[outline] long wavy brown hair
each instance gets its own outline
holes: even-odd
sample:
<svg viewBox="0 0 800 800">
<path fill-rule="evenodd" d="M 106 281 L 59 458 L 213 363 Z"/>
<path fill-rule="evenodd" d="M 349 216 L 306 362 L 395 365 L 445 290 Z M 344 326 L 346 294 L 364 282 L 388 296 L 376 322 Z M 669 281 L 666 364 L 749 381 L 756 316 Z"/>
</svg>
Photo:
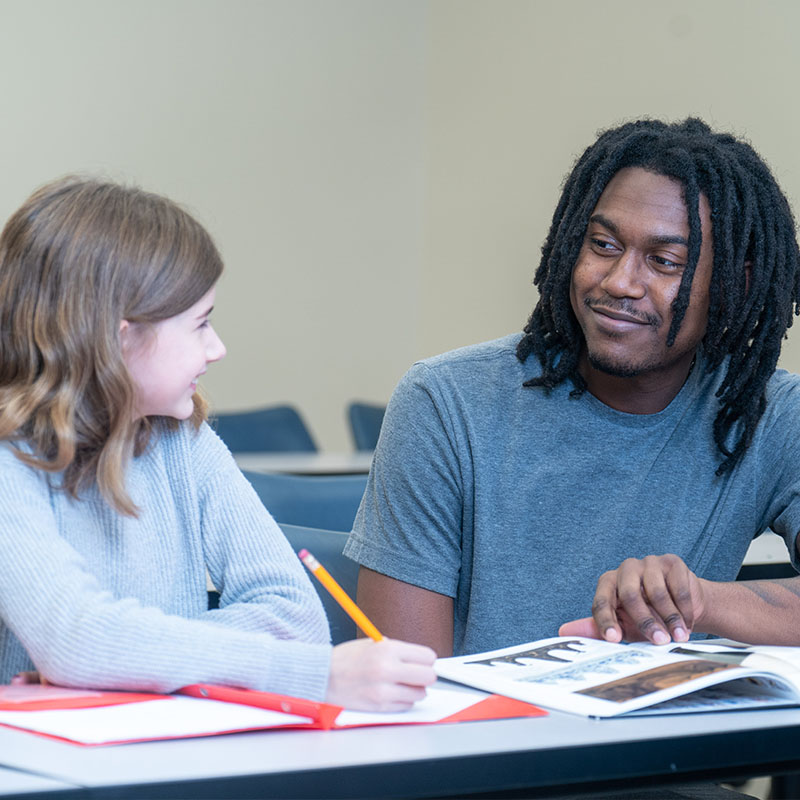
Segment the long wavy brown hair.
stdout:
<svg viewBox="0 0 800 800">
<path fill-rule="evenodd" d="M 142 454 L 158 425 L 177 426 L 178 421 L 156 418 L 134 419 L 134 386 L 123 359 L 120 335 L 121 320 L 150 324 L 175 316 L 194 305 L 212 288 L 223 270 L 222 260 L 209 234 L 191 215 L 167 198 L 110 182 L 73 176 L 43 186 L 11 217 L 0 235 L 0 439 L 21 443 L 17 456 L 34 467 L 61 474 L 58 485 L 77 499 L 81 491 L 95 483 L 106 500 L 121 513 L 135 517 L 137 509 L 125 489 L 125 470 L 132 457 Z M 191 423 L 198 427 L 206 416 L 206 402 L 196 393 Z"/>
</svg>

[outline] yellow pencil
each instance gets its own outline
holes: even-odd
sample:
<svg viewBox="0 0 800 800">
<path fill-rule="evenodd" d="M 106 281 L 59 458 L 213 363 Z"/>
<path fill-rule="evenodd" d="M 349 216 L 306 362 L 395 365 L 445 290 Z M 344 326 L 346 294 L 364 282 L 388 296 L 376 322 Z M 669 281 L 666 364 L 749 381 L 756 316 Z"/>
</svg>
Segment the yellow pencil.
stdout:
<svg viewBox="0 0 800 800">
<path fill-rule="evenodd" d="M 308 550 L 302 549 L 298 554 L 300 559 L 313 575 L 317 578 L 344 610 L 354 621 L 363 633 L 375 641 L 380 641 L 384 638 L 374 625 L 328 572 Z"/>
</svg>

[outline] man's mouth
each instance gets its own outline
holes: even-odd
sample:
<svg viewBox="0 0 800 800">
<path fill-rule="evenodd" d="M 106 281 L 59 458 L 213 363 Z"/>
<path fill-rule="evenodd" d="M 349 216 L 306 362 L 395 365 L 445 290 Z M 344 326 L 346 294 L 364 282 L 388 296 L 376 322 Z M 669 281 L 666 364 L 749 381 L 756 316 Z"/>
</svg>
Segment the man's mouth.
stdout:
<svg viewBox="0 0 800 800">
<path fill-rule="evenodd" d="M 657 327 L 661 321 L 654 315 L 611 306 L 605 303 L 585 299 L 583 304 L 592 311 L 610 319 L 624 323 L 630 323 L 640 325 L 651 325 Z"/>
</svg>

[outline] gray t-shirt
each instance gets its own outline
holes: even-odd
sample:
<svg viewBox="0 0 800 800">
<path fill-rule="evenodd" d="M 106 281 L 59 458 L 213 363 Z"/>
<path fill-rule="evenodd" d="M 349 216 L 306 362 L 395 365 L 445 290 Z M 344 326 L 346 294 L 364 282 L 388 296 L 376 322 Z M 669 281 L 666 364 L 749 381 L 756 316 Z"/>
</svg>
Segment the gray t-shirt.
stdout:
<svg viewBox="0 0 800 800">
<path fill-rule="evenodd" d="M 587 392 L 575 397 L 568 381 L 549 392 L 522 384 L 541 370 L 534 356 L 522 364 L 515 355 L 519 333 L 495 341 L 465 348 L 417 363 L 400 382 L 388 406 L 369 481 L 345 553 L 369 569 L 454 598 L 454 652 L 476 652 L 554 635 L 562 622 L 589 614 L 597 578 L 626 558 L 671 552 L 681 556 L 697 574 L 713 580 L 734 579 L 752 538 L 769 527 L 784 536 L 794 556 L 794 539 L 800 528 L 800 377 L 778 370 L 767 387 L 767 408 L 751 446 L 731 474 L 715 476 L 721 457 L 711 431 L 720 404 L 715 394 L 722 372 L 705 373 L 701 358 L 671 405 L 655 415 L 632 415 L 609 408 Z"/>
</svg>

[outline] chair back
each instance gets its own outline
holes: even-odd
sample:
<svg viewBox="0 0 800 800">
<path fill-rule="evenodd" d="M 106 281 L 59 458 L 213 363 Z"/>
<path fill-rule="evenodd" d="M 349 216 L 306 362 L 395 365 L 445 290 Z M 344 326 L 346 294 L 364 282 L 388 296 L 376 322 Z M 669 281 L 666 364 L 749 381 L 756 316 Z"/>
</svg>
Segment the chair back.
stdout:
<svg viewBox="0 0 800 800">
<path fill-rule="evenodd" d="M 296 553 L 305 548 L 319 561 L 354 601 L 356 596 L 359 565 L 342 554 L 347 535 L 339 531 L 315 529 L 301 526 L 282 524 L 281 528 Z M 310 577 L 320 597 L 329 622 L 333 645 L 356 638 L 356 626 L 354 622 L 315 577 Z"/>
<path fill-rule="evenodd" d="M 269 407 L 243 412 L 219 414 L 212 417 L 211 425 L 233 453 L 254 452 L 314 452 L 318 449 L 305 423 L 297 410 L 290 405 Z"/>
<path fill-rule="evenodd" d="M 348 417 L 352 436 L 357 450 L 374 450 L 377 444 L 380 431 L 386 408 L 385 406 L 358 402 L 351 402 L 348 407 Z"/>
<path fill-rule="evenodd" d="M 368 478 L 367 474 L 323 476 L 246 472 L 244 474 L 256 491 L 264 505 L 278 522 L 308 527 L 347 532 L 351 530 Z"/>
</svg>

